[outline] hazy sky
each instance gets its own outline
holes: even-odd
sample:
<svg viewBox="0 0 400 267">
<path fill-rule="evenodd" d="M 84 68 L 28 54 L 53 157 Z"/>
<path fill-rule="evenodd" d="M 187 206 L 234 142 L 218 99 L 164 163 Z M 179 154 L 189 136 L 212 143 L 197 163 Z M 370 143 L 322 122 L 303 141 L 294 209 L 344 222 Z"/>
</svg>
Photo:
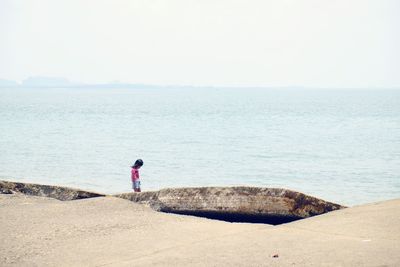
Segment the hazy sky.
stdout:
<svg viewBox="0 0 400 267">
<path fill-rule="evenodd" d="M 74 81 L 89 82 L 105 82 L 117 80 L 122 82 L 162 84 L 261 86 L 364 87 L 400 87 L 400 0 L 275 0 L 108 0 L 0 0 L 0 79 L 22 80 L 30 76 L 64 76 Z"/>
</svg>

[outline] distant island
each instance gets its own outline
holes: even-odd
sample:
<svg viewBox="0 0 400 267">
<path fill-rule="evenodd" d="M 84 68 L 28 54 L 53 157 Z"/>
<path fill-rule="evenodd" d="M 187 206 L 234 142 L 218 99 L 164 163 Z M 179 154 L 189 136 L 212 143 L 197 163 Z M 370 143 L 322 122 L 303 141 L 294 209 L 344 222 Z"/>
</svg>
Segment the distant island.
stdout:
<svg viewBox="0 0 400 267">
<path fill-rule="evenodd" d="M 150 84 L 134 83 L 127 83 L 116 81 L 105 83 L 90 83 L 92 84 L 71 81 L 66 78 L 62 77 L 34 76 L 33 77 L 29 77 L 19 82 L 6 79 L 0 79 L 0 88 L 25 88 L 29 89 L 40 88 L 108 88 L 112 89 L 117 88 L 129 88 L 133 89 L 138 88 L 142 89 L 161 88 L 192 88 L 196 89 L 205 88 L 244 88 L 248 89 L 255 88 L 271 89 L 284 88 L 297 88 L 295 89 L 306 88 L 301 86 L 232 86 L 224 86 L 202 85 L 187 85 L 183 84 L 161 85 Z"/>
<path fill-rule="evenodd" d="M 140 89 L 177 88 L 193 89 L 212 88 L 216 88 L 221 89 L 228 88 L 230 89 L 235 88 L 258 89 L 324 89 L 392 89 L 399 90 L 400 87 L 389 87 L 384 88 L 376 87 L 354 87 L 356 88 L 348 87 L 339 88 L 329 87 L 307 87 L 295 85 L 289 86 L 242 86 L 244 85 L 236 86 L 212 85 L 190 85 L 180 84 L 160 85 L 152 84 L 130 83 L 115 81 L 104 83 L 90 83 L 74 82 L 64 77 L 35 76 L 31 76 L 21 81 L 15 81 L 7 79 L 0 79 L 0 88 L 25 88 L 29 89 L 40 88 L 107 88 L 111 89 L 122 88 Z"/>
<path fill-rule="evenodd" d="M 83 83 L 73 82 L 63 77 L 54 77 L 38 76 L 34 76 L 23 80 L 22 82 L 12 81 L 13 80 L 0 79 L 0 88 L 122 88 L 120 87 L 129 88 L 148 88 L 171 87 L 169 86 L 150 85 L 142 84 L 136 84 L 115 82 L 94 84 L 89 84 Z M 181 86 L 184 87 L 189 87 L 187 86 Z"/>
<path fill-rule="evenodd" d="M 18 87 L 20 84 L 15 81 L 8 80 L 2 79 L 0 79 L 0 88 L 3 87 Z"/>
</svg>

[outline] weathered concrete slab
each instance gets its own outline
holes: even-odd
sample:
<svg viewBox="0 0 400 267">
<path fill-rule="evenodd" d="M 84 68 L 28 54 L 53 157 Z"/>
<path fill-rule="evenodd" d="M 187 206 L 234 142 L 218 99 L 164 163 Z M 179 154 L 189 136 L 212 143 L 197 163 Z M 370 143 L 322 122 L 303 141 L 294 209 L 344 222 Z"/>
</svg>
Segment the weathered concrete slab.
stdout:
<svg viewBox="0 0 400 267">
<path fill-rule="evenodd" d="M 279 226 L 239 223 L 230 223 L 187 216 L 181 216 L 156 212 L 145 206 L 121 199 L 112 197 L 91 198 L 79 201 L 58 201 L 54 199 L 37 197 L 20 194 L 0 194 L 0 266 L 172 266 L 268 266 L 285 267 L 302 266 L 307 267 L 334 266 L 365 267 L 388 266 L 400 266 L 400 199 L 344 209 Z"/>
<path fill-rule="evenodd" d="M 264 222 L 275 224 L 292 221 L 298 219 L 305 218 L 344 208 L 344 206 L 326 201 L 297 192 L 285 189 L 271 188 L 243 187 L 200 187 L 198 188 L 185 188 L 165 189 L 154 192 L 132 193 L 120 194 L 115 196 L 133 201 L 134 202 L 146 204 L 158 211 L 200 216 L 231 221 Z"/>
<path fill-rule="evenodd" d="M 0 193 L 6 194 L 21 193 L 28 195 L 54 198 L 62 201 L 71 200 L 82 199 L 95 197 L 106 196 L 103 194 L 95 193 L 66 187 L 47 185 L 34 184 L 28 183 L 24 183 L 5 181 L 0 181 Z"/>
<path fill-rule="evenodd" d="M 115 195 L 117 197 L 129 200 L 134 202 L 148 205 L 157 211 L 197 216 L 234 222 L 245 222 L 266 223 L 275 225 L 309 217 L 344 208 L 344 207 L 338 204 L 332 203 L 294 191 L 284 189 L 274 188 L 240 187 L 199 187 L 197 188 L 184 188 L 164 189 L 154 192 L 130 193 Z M 21 193 L 28 195 L 48 197 L 54 198 L 60 200 L 71 200 L 105 196 L 104 194 L 95 193 L 72 188 L 48 185 L 0 181 L 0 193 L 6 194 Z"/>
</svg>

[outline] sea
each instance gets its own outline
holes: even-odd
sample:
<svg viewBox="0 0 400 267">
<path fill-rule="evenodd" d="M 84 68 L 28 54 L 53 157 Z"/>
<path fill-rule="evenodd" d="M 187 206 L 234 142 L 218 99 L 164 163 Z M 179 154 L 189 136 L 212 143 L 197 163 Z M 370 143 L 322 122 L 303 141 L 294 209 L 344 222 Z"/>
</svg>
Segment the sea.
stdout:
<svg viewBox="0 0 400 267">
<path fill-rule="evenodd" d="M 142 190 L 148 191 L 174 187 L 221 186 L 248 186 L 285 188 L 298 191 L 336 203 L 351 206 L 396 198 L 400 198 L 400 90 L 375 88 L 371 89 L 239 88 L 158 87 L 124 88 L 0 88 L 0 179 L 6 180 L 66 186 L 110 194 L 132 191 L 130 179 L 130 167 L 138 157 L 144 160 L 144 166 L 140 170 Z"/>
</svg>

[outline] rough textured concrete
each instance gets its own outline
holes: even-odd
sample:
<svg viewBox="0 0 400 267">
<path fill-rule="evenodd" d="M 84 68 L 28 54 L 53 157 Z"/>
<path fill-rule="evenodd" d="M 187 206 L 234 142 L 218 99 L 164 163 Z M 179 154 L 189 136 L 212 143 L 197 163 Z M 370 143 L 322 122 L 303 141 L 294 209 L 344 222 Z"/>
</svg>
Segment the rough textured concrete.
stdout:
<svg viewBox="0 0 400 267">
<path fill-rule="evenodd" d="M 325 213 L 345 207 L 325 201 L 290 190 L 271 188 L 243 187 L 202 187 L 200 188 L 183 188 L 165 189 L 154 192 L 130 193 L 115 195 L 118 197 L 130 200 L 138 203 L 147 204 L 155 210 L 159 211 L 194 215 L 231 221 L 254 222 L 261 222 L 273 224 L 278 224 Z M 101 194 L 66 187 L 4 181 L 0 181 L 0 193 L 6 194 L 19 193 L 36 196 L 41 196 L 55 198 L 62 201 L 105 196 Z"/>
<path fill-rule="evenodd" d="M 287 224 L 276 226 L 261 224 L 228 223 L 201 218 L 156 212 L 145 206 L 118 198 L 110 197 L 102 197 L 71 201 L 60 201 L 53 199 L 15 194 L 0 194 L 0 266 L 227 266 L 400 266 L 400 200 L 395 200 L 339 210 Z"/>
<path fill-rule="evenodd" d="M 115 196 L 130 200 L 134 202 L 148 204 L 155 210 L 175 213 L 188 214 L 228 214 L 232 214 L 244 216 L 270 216 L 296 219 L 309 217 L 340 209 L 345 207 L 332 203 L 294 191 L 284 189 L 270 188 L 246 187 L 202 187 L 198 188 L 183 188 L 165 189 L 154 192 L 134 193 L 120 194 Z"/>
<path fill-rule="evenodd" d="M 53 198 L 64 201 L 96 197 L 105 196 L 104 194 L 95 193 L 66 187 L 46 185 L 35 184 L 27 183 L 23 183 L 4 181 L 0 181 L 0 193 L 6 194 L 21 193 L 28 195 L 37 196 L 48 197 Z"/>
</svg>

